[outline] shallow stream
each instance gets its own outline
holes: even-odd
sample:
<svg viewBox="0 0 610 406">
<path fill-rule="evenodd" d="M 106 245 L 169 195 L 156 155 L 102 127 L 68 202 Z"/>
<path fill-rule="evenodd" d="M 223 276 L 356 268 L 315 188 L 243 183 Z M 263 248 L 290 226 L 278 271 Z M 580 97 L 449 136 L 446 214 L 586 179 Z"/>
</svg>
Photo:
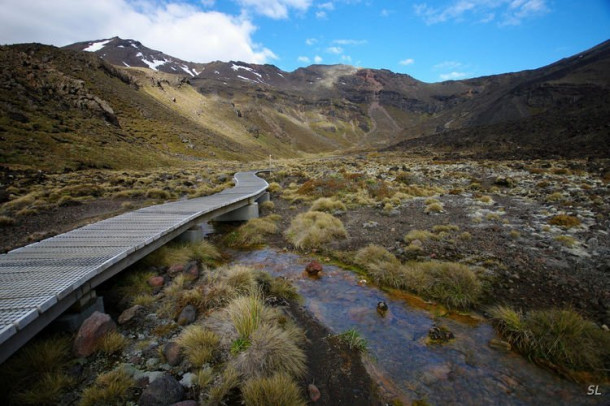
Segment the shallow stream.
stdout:
<svg viewBox="0 0 610 406">
<path fill-rule="evenodd" d="M 406 401 L 425 400 L 432 404 L 489 405 L 548 405 L 552 404 L 587 405 L 608 403 L 609 387 L 599 387 L 600 396 L 588 396 L 589 385 L 570 382 L 534 365 L 516 353 L 497 350 L 487 346 L 490 340 L 497 337 L 489 323 L 454 319 L 446 317 L 435 318 L 433 312 L 412 306 L 403 298 L 391 295 L 373 286 L 359 285 L 359 277 L 353 273 L 331 265 L 325 265 L 320 279 L 309 278 L 303 271 L 310 258 L 269 249 L 256 251 L 236 253 L 235 262 L 249 265 L 265 270 L 275 276 L 283 276 L 294 284 L 304 299 L 304 305 L 322 323 L 338 334 L 353 327 L 367 340 L 369 353 L 374 361 L 369 369 L 374 370 L 373 375 L 383 389 Z M 443 344 L 427 344 L 428 331 L 435 325 L 444 325 L 455 335 L 455 339 Z M 390 308 L 384 317 L 375 310 L 378 301 L 385 301 Z"/>
</svg>

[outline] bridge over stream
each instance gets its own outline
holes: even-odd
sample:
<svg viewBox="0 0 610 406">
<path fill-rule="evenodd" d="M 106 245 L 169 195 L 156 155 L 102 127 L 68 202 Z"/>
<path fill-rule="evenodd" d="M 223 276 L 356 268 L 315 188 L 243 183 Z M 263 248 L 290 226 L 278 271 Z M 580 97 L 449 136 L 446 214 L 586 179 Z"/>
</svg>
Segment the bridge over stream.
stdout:
<svg viewBox="0 0 610 406">
<path fill-rule="evenodd" d="M 51 322 L 75 304 L 88 302 L 94 295 L 95 287 L 173 239 L 193 231 L 198 225 L 212 219 L 222 221 L 238 221 L 258 217 L 258 203 L 269 199 L 267 182 L 256 175 L 259 171 L 235 173 L 235 186 L 214 195 L 150 206 L 101 221 L 74 230 L 0 255 L 0 364 L 4 361 Z"/>
</svg>

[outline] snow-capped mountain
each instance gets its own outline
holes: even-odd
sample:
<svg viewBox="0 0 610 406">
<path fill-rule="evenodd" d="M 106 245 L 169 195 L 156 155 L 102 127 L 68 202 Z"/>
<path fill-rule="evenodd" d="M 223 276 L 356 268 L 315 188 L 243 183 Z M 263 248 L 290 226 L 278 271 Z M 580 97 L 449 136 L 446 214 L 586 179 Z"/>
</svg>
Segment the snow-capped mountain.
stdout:
<svg viewBox="0 0 610 406">
<path fill-rule="evenodd" d="M 147 48 L 138 41 L 113 37 L 114 38 L 92 41 L 80 42 L 64 47 L 70 49 L 95 53 L 114 65 L 129 67 L 142 67 L 149 68 L 153 70 L 176 74 L 188 74 L 191 78 L 198 75 L 204 70 L 204 64 L 189 62 L 167 55 L 162 52 Z"/>
</svg>

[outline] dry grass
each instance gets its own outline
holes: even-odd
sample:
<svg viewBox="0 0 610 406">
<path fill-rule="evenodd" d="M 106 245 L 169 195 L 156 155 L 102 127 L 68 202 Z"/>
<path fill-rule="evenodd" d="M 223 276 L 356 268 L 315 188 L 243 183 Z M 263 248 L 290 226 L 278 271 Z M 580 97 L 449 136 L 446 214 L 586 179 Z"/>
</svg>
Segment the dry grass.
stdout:
<svg viewBox="0 0 610 406">
<path fill-rule="evenodd" d="M 69 338 L 64 336 L 56 336 L 44 339 L 39 339 L 28 344 L 2 365 L 0 372 L 0 401 L 5 404 L 44 405 L 56 404 L 60 397 L 74 382 L 72 378 L 65 373 L 65 369 L 70 359 L 71 349 Z"/>
<path fill-rule="evenodd" d="M 100 341 L 98 349 L 103 352 L 109 355 L 117 353 L 123 350 L 128 344 L 128 340 L 120 333 L 115 331 L 111 331 L 103 337 Z"/>
<path fill-rule="evenodd" d="M 570 228 L 578 226 L 582 223 L 577 217 L 564 214 L 560 214 L 555 216 L 554 216 L 549 220 L 549 224 L 558 226 L 566 228 Z"/>
<path fill-rule="evenodd" d="M 136 384 L 125 369 L 121 368 L 109 372 L 99 375 L 93 385 L 84 390 L 81 397 L 80 406 L 93 406 L 106 405 L 125 404 L 128 394 L 128 389 Z"/>
<path fill-rule="evenodd" d="M 290 375 L 286 374 L 278 373 L 270 377 L 253 378 L 246 381 L 242 388 L 243 399 L 246 406 L 268 406 L 272 405 L 283 406 L 304 406 L 308 403 L 303 399 L 298 387 Z"/>
<path fill-rule="evenodd" d="M 213 265 L 221 258 L 221 254 L 215 246 L 205 240 L 197 243 L 175 244 L 169 244 L 162 247 L 150 254 L 142 260 L 144 265 L 153 266 L 169 266 L 177 264 L 184 264 L 190 261 L 197 261 L 209 265 Z"/>
<path fill-rule="evenodd" d="M 531 311 L 524 315 L 505 307 L 495 307 L 490 312 L 494 323 L 504 338 L 525 355 L 534 360 L 546 360 L 558 366 L 577 371 L 584 371 L 591 372 L 599 378 L 608 377 L 610 369 L 610 335 L 572 310 L 563 310 L 555 309 Z"/>
<path fill-rule="evenodd" d="M 443 212 L 443 205 L 440 203 L 431 203 L 433 204 L 428 204 L 424 210 L 425 213 L 439 213 Z"/>
<path fill-rule="evenodd" d="M 261 323 L 251 334 L 249 338 L 249 346 L 235 357 L 232 362 L 238 372 L 246 378 L 265 376 L 270 376 L 278 372 L 287 374 L 296 377 L 302 376 L 306 369 L 306 356 L 299 344 L 303 333 L 296 329 L 285 329 L 271 323 Z"/>
<path fill-rule="evenodd" d="M 554 240 L 560 243 L 565 246 L 570 248 L 574 247 L 577 243 L 576 239 L 570 236 L 566 235 L 562 235 L 554 237 Z"/>
<path fill-rule="evenodd" d="M 318 248 L 325 244 L 338 239 L 343 239 L 347 237 L 347 233 L 341 221 L 337 218 L 327 213 L 315 211 L 309 211 L 309 212 L 298 214 L 292 221 L 290 226 L 285 233 L 286 238 L 296 247 L 300 249 L 305 249 Z"/>
<path fill-rule="evenodd" d="M 415 240 L 424 241 L 426 241 L 430 239 L 434 239 L 432 240 L 439 239 L 437 235 L 429 231 L 425 230 L 419 230 L 415 229 L 410 231 L 405 235 L 404 240 L 405 242 L 409 243 Z"/>
<path fill-rule="evenodd" d="M 181 347 L 184 354 L 191 364 L 196 367 L 201 367 L 205 364 L 213 361 L 219 345 L 220 339 L 218 335 L 212 331 L 206 329 L 200 325 L 190 325 L 184 329 L 176 341 Z"/>
<path fill-rule="evenodd" d="M 229 365 L 223 371 L 220 376 L 220 379 L 209 391 L 207 403 L 202 403 L 204 404 L 215 405 L 220 404 L 221 401 L 228 395 L 230 391 L 238 386 L 240 382 L 240 376 L 238 372 L 233 367 Z"/>
<path fill-rule="evenodd" d="M 474 272 L 468 267 L 461 264 L 450 262 L 426 262 L 422 263 L 413 263 L 405 265 L 403 269 L 404 281 L 404 288 L 415 292 L 427 298 L 432 299 L 450 308 L 467 308 L 472 306 L 477 303 L 482 291 L 482 287 L 481 283 Z"/>
<path fill-rule="evenodd" d="M 333 198 L 327 198 L 323 197 L 314 201 L 312 205 L 308 211 L 316 211 L 333 213 L 339 211 L 347 211 L 347 208 L 344 203 L 340 201 Z"/>
<path fill-rule="evenodd" d="M 2 227 L 11 226 L 16 224 L 16 220 L 14 218 L 2 215 L 1 217 L 0 215 L 0 227 Z"/>
<path fill-rule="evenodd" d="M 252 295 L 238 297 L 231 301 L 224 311 L 235 327 L 240 337 L 248 340 L 251 335 L 259 326 L 263 320 L 265 308 L 262 298 L 259 294 L 250 294 Z"/>
<path fill-rule="evenodd" d="M 236 230 L 228 235 L 225 240 L 226 244 L 235 248 L 254 248 L 265 244 L 267 236 L 278 233 L 277 222 L 282 218 L 278 215 L 271 215 L 264 217 L 251 219 Z"/>
</svg>

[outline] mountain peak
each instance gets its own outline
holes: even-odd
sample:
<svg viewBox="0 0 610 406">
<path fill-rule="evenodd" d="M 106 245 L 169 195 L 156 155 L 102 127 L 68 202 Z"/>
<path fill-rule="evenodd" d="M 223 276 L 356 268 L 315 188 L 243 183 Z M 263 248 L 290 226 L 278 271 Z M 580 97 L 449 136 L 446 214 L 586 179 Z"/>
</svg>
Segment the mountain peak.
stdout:
<svg viewBox="0 0 610 406">
<path fill-rule="evenodd" d="M 81 51 L 93 52 L 112 64 L 127 67 L 134 67 L 149 68 L 155 71 L 176 74 L 187 74 L 192 77 L 199 75 L 203 69 L 203 64 L 188 62 L 182 60 L 144 46 L 141 42 L 131 39 L 124 39 L 117 36 L 110 38 L 91 41 L 79 42 L 63 48 Z"/>
</svg>

